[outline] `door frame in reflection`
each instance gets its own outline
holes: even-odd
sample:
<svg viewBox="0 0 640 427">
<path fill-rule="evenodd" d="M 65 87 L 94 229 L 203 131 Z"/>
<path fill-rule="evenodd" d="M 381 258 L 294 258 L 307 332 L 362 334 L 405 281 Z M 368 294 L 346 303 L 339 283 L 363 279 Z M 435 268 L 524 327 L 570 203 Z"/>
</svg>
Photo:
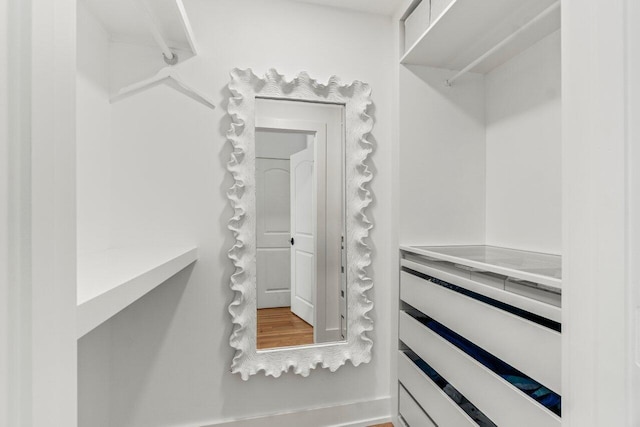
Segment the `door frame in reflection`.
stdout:
<svg viewBox="0 0 640 427">
<path fill-rule="evenodd" d="M 303 133 L 314 136 L 314 156 L 313 185 L 316 191 L 313 204 L 314 244 L 315 251 L 314 258 L 314 264 L 315 280 L 313 284 L 314 306 L 313 313 L 314 343 L 333 342 L 343 340 L 340 318 L 336 319 L 338 328 L 328 328 L 327 309 L 327 256 L 336 257 L 335 253 L 328 253 L 327 248 L 327 148 L 328 139 L 327 123 L 318 121 L 311 121 L 291 119 L 283 119 L 256 115 L 255 127 L 257 131 L 261 130 Z M 339 207 L 342 223 L 340 234 L 344 235 L 344 204 Z M 343 316 L 346 309 L 338 298 L 338 316 Z M 342 263 L 342 252 L 332 263 L 338 262 L 338 269 Z M 343 289 L 344 277 L 340 276 L 339 290 Z M 343 174 L 343 166 L 341 162 L 340 180 L 344 183 Z M 342 137 L 339 142 L 341 147 L 340 151 L 342 154 L 344 142 Z M 294 293 L 292 276 L 292 299 Z M 343 192 L 339 198 L 343 200 Z M 294 266 L 292 261 L 292 275 Z M 336 240 L 336 235 L 331 237 Z"/>
<path fill-rule="evenodd" d="M 317 293 L 323 282 L 318 276 L 323 268 L 321 260 L 317 255 L 321 253 L 318 235 L 318 224 L 317 219 L 320 213 L 324 211 L 324 200 L 318 197 L 318 187 L 322 187 L 325 180 L 321 170 L 317 167 L 315 157 L 315 148 L 324 137 L 319 133 L 313 133 L 312 137 L 314 142 L 303 150 L 290 156 L 290 224 L 291 244 L 290 249 L 291 282 L 290 311 L 314 327 L 314 343 L 317 339 L 317 327 L 316 311 L 325 310 L 321 303 L 322 299 L 318 298 Z"/>
</svg>

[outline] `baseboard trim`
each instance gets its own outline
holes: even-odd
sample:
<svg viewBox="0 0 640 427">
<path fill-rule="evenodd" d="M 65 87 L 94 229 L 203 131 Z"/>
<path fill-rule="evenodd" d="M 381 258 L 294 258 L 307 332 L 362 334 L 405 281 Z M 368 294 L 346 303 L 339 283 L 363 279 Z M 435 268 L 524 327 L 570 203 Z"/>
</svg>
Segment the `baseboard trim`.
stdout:
<svg viewBox="0 0 640 427">
<path fill-rule="evenodd" d="M 391 406 L 391 397 L 355 402 L 347 404 L 316 408 L 299 411 L 281 413 L 245 419 L 226 420 L 208 424 L 200 425 L 200 427 L 264 427 L 268 426 L 289 427 L 363 427 L 392 421 Z"/>
</svg>

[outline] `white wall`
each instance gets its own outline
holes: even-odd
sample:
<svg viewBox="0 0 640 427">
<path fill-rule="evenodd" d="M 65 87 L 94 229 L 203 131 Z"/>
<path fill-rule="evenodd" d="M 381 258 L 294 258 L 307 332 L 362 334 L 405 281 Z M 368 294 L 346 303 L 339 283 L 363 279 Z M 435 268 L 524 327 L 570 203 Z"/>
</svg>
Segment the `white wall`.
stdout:
<svg viewBox="0 0 640 427">
<path fill-rule="evenodd" d="M 101 25 L 89 11 L 83 0 L 78 0 L 77 5 L 78 20 L 77 57 L 77 91 L 76 95 L 77 109 L 76 135 L 77 141 L 77 209 L 78 251 L 79 255 L 108 249 L 110 241 L 111 171 L 111 105 L 109 101 L 109 38 Z"/>
<path fill-rule="evenodd" d="M 77 114 L 76 130 L 77 146 L 76 154 L 77 176 L 76 182 L 77 194 L 77 230 L 78 254 L 83 255 L 108 249 L 111 241 L 111 184 L 112 173 L 111 150 L 111 123 L 112 111 L 109 99 L 109 75 L 110 53 L 109 38 L 101 24 L 90 11 L 83 0 L 77 0 L 77 80 L 76 90 Z M 110 388 L 109 369 L 112 354 L 109 324 L 105 324 L 78 341 L 78 422 L 80 426 L 109 427 Z"/>
<path fill-rule="evenodd" d="M 30 42 L 20 46 L 20 54 L 29 56 L 29 69 L 20 70 L 29 82 L 28 91 L 20 94 L 20 99 L 29 109 L 22 121 L 30 133 L 21 135 L 21 146 L 30 150 L 28 179 L 31 196 L 21 195 L 21 202 L 29 201 L 30 227 L 27 233 L 28 243 L 27 277 L 22 277 L 20 282 L 22 291 L 26 289 L 28 329 L 21 338 L 28 341 L 27 352 L 19 355 L 28 365 L 30 375 L 25 398 L 31 406 L 28 412 L 30 420 L 23 420 L 19 425 L 47 426 L 51 425 L 75 426 L 77 421 L 75 309 L 76 305 L 75 140 L 75 88 L 76 84 L 75 23 L 76 8 L 74 0 L 23 0 L 18 3 L 29 8 L 23 13 L 30 18 L 30 26 L 22 29 L 30 32 Z"/>
<path fill-rule="evenodd" d="M 9 357 L 9 350 L 12 346 L 9 324 L 10 319 L 9 314 L 10 307 L 9 294 L 10 290 L 9 286 L 10 282 L 8 269 L 9 265 L 9 207 L 9 136 L 8 132 L 9 114 L 8 96 L 2 96 L 0 100 L 0 210 L 0 314 L 1 318 L 0 327 L 0 426 L 9 425 L 9 413 L 11 392 Z M 9 71 L 8 56 L 8 47 L 9 27 L 8 4 L 7 0 L 0 0 L 0 40 L 4 41 L 0 45 L 0 92 L 7 94 L 9 89 L 8 80 Z"/>
<path fill-rule="evenodd" d="M 629 0 L 625 9 L 628 50 L 627 70 L 628 82 L 628 112 L 629 122 L 628 141 L 629 151 L 627 159 L 629 167 L 629 185 L 626 193 L 629 198 L 629 209 L 627 218 L 636 220 L 629 221 L 630 251 L 628 260 L 636 260 L 640 258 L 640 199 L 640 77 L 640 28 L 636 24 L 640 18 L 640 5 L 637 1 Z M 628 422 L 632 425 L 640 425 L 640 406 L 634 403 L 640 401 L 640 347 L 640 264 L 632 261 L 629 266 L 629 277 L 627 305 L 627 322 L 631 325 L 628 330 L 627 341 L 635 344 L 635 348 L 630 349 L 627 359 L 631 380 L 628 384 L 629 389 L 627 405 L 630 406 Z"/>
<path fill-rule="evenodd" d="M 483 244 L 485 237 L 485 160 L 484 79 L 482 75 L 468 74 L 452 87 L 447 87 L 444 82 L 452 74 L 446 70 L 417 66 L 400 66 L 400 128 L 399 239 L 402 244 L 440 245 L 445 244 Z"/>
<path fill-rule="evenodd" d="M 159 87 L 113 105 L 111 238 L 114 246 L 145 243 L 196 243 L 199 247 L 200 261 L 110 320 L 112 351 L 108 376 L 94 374 L 95 381 L 110 377 L 110 398 L 103 401 L 111 415 L 111 426 L 184 426 L 363 401 L 376 401 L 365 411 L 352 412 L 353 420 L 391 414 L 388 398 L 392 389 L 390 382 L 391 316 L 389 301 L 395 278 L 390 275 L 397 255 L 396 247 L 389 244 L 392 231 L 390 198 L 392 185 L 391 154 L 395 113 L 392 109 L 394 53 L 391 19 L 284 1 L 234 0 L 190 0 L 185 2 L 203 55 L 183 71 L 193 83 L 221 101 L 214 112 L 166 87 Z M 306 379 L 289 373 L 278 379 L 256 376 L 246 382 L 228 372 L 233 352 L 228 343 L 231 327 L 227 306 L 232 297 L 228 281 L 233 268 L 226 254 L 233 240 L 225 224 L 232 215 L 225 194 L 233 181 L 225 169 L 231 150 L 224 136 L 230 123 L 225 110 L 230 69 L 251 67 L 260 74 L 273 67 L 290 78 L 304 69 L 321 82 L 336 74 L 346 82 L 357 79 L 370 83 L 373 89 L 376 151 L 371 164 L 376 174 L 372 187 L 375 198 L 370 214 L 376 226 L 372 233 L 374 289 L 370 295 L 377 304 L 372 314 L 375 320 L 373 361 L 357 368 L 348 365 L 333 373 L 319 369 Z M 111 46 L 112 58 L 118 56 L 118 46 Z M 95 352 L 95 348 L 86 347 L 85 356 Z"/>
<path fill-rule="evenodd" d="M 74 82 L 75 78 L 74 31 L 75 12 L 71 2 L 65 0 L 43 1 L 11 1 L 0 0 L 0 161 L 0 426 L 17 426 L 76 425 L 76 370 L 75 310 L 74 149 Z"/>
<path fill-rule="evenodd" d="M 486 242 L 491 245 L 550 253 L 561 254 L 561 72 L 560 31 L 542 40 L 529 49 L 487 74 L 485 79 L 486 91 Z"/>
<path fill-rule="evenodd" d="M 444 80 L 452 75 L 450 71 L 418 66 L 400 67 L 400 242 L 404 244 L 438 245 L 449 244 L 485 244 L 560 254 L 561 249 L 561 140 L 560 33 L 557 32 L 484 76 L 471 74 L 451 87 L 444 86 Z"/>
<path fill-rule="evenodd" d="M 637 226 L 638 217 L 628 215 L 636 211 L 637 178 L 637 91 L 638 73 L 628 74 L 637 64 L 637 38 L 631 28 L 637 25 L 637 2 L 620 0 L 604 3 L 597 0 L 563 1 L 562 28 L 563 70 L 562 79 L 563 233 L 563 316 L 562 320 L 563 396 L 563 425 L 568 427 L 597 426 L 634 426 L 638 423 L 630 418 L 639 401 L 629 390 L 632 378 L 629 371 L 629 360 L 634 348 L 634 340 L 629 339 L 630 322 L 633 317 L 630 307 L 630 291 L 637 286 L 637 260 L 629 250 L 631 240 L 636 250 Z M 635 53 L 629 55 L 632 45 Z"/>
<path fill-rule="evenodd" d="M 112 425 L 110 416 L 112 384 L 111 373 L 110 369 L 113 352 L 111 336 L 111 324 L 108 322 L 101 325 L 88 334 L 78 340 L 78 426 L 108 427 Z"/>
</svg>

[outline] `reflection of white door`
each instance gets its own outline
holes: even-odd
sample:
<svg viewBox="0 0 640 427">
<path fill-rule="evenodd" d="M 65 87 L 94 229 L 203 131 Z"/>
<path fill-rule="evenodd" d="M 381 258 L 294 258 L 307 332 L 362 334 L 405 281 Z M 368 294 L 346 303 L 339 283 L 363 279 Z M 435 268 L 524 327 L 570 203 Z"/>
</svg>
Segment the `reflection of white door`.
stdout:
<svg viewBox="0 0 640 427">
<path fill-rule="evenodd" d="M 291 211 L 291 311 L 309 324 L 314 325 L 314 302 L 316 283 L 316 265 L 314 231 L 316 222 L 314 172 L 314 155 L 312 143 L 310 147 L 298 153 L 292 155 L 290 163 L 291 171 L 290 179 Z"/>
<path fill-rule="evenodd" d="M 257 220 L 257 274 L 258 308 L 287 307 L 290 303 L 290 264 L 291 260 L 290 251 L 290 183 L 289 160 L 256 158 L 256 198 Z"/>
</svg>

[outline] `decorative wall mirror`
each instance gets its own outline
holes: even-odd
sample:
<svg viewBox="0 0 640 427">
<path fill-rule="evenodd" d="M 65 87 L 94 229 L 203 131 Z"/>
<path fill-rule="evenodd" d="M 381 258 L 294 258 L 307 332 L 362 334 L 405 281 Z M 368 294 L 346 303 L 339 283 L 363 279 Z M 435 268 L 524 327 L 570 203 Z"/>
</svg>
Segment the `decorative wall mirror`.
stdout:
<svg viewBox="0 0 640 427">
<path fill-rule="evenodd" d="M 235 213 L 228 223 L 236 239 L 228 254 L 236 267 L 230 283 L 235 295 L 229 309 L 234 325 L 229 344 L 237 350 L 230 369 L 245 380 L 261 371 L 276 378 L 291 368 L 295 373 L 307 376 L 317 365 L 335 371 L 349 360 L 356 366 L 370 361 L 372 342 L 366 333 L 372 330 L 372 321 L 367 315 L 374 305 L 365 294 L 374 284 L 366 271 L 372 260 L 367 238 L 372 225 L 365 214 L 372 199 L 368 186 L 373 176 L 366 163 L 373 146 L 366 139 L 373 127 L 373 119 L 366 113 L 371 103 L 369 86 L 361 82 L 343 86 L 335 76 L 324 86 L 303 73 L 290 82 L 273 70 L 261 79 L 250 70 L 234 69 L 231 74 L 228 110 L 232 123 L 227 136 L 234 149 L 228 167 L 236 182 L 227 194 Z"/>
</svg>

